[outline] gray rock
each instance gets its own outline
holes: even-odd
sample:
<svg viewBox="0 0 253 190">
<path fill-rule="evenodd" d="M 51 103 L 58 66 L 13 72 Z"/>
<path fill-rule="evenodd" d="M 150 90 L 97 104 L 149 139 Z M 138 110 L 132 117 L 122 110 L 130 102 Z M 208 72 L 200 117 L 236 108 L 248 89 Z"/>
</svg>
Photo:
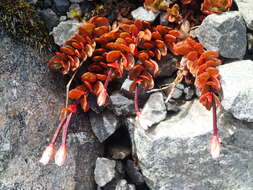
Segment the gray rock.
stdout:
<svg viewBox="0 0 253 190">
<path fill-rule="evenodd" d="M 67 0 L 53 0 L 56 10 L 61 14 L 63 14 L 67 12 L 70 5 L 70 2 Z"/>
<path fill-rule="evenodd" d="M 110 160 L 106 158 L 97 158 L 96 163 L 95 172 L 94 170 L 95 179 L 96 183 L 101 187 L 105 186 L 108 183 L 112 180 L 115 176 L 116 171 L 115 170 L 116 162 L 114 160 Z"/>
<path fill-rule="evenodd" d="M 190 87 L 186 87 L 184 90 L 185 95 L 185 99 L 187 100 L 191 100 L 193 98 L 194 94 L 194 90 Z"/>
<path fill-rule="evenodd" d="M 44 10 L 40 10 L 39 13 L 40 16 L 46 25 L 49 31 L 52 31 L 53 27 L 57 26 L 59 22 L 59 18 L 52 9 L 42 9 Z"/>
<path fill-rule="evenodd" d="M 121 90 L 122 94 L 123 94 L 128 97 L 131 97 L 132 99 L 133 96 L 134 95 L 129 92 L 129 88 L 131 84 L 133 81 L 127 78 L 128 79 L 124 79 L 126 80 L 122 83 Z"/>
<path fill-rule="evenodd" d="M 176 64 L 177 60 L 170 54 L 169 54 L 166 56 L 162 57 L 161 61 L 159 61 L 159 71 L 157 76 L 160 77 L 169 77 L 174 73 L 175 73 L 176 70 L 177 72 Z"/>
<path fill-rule="evenodd" d="M 126 157 L 130 155 L 131 151 L 129 147 L 124 146 L 115 144 L 116 145 L 110 146 L 108 148 L 108 152 L 110 156 L 114 159 L 118 160 L 118 159 L 122 160 L 126 158 Z"/>
<path fill-rule="evenodd" d="M 173 90 L 171 97 L 174 99 L 178 99 L 183 95 L 184 85 L 180 83 L 181 84 L 177 84 L 175 88 Z"/>
<path fill-rule="evenodd" d="M 134 104 L 133 100 L 129 99 L 121 94 L 117 92 L 110 96 L 112 106 L 112 109 L 117 116 L 128 116 L 135 115 L 134 108 Z"/>
<path fill-rule="evenodd" d="M 159 13 L 155 13 L 151 11 L 149 11 L 143 7 L 140 7 L 136 9 L 131 12 L 131 14 L 135 20 L 138 19 L 145 21 L 153 22 L 155 20 Z"/>
<path fill-rule="evenodd" d="M 167 16 L 168 16 L 166 12 L 162 12 L 161 14 L 160 12 L 160 18 L 159 16 L 160 20 L 160 25 L 163 25 L 167 26 L 169 22 L 168 21 Z"/>
<path fill-rule="evenodd" d="M 43 6 L 45 7 L 43 8 L 50 8 L 52 5 L 52 0 L 44 0 Z"/>
<path fill-rule="evenodd" d="M 223 92 L 223 97 L 222 104 L 224 109 L 232 113 L 234 117 L 238 119 L 243 120 L 250 122 L 253 122 L 253 61 L 249 60 L 245 60 L 241 61 L 238 61 L 223 65 L 219 67 L 221 77 L 221 81 Z"/>
<path fill-rule="evenodd" d="M 136 189 L 135 185 L 131 184 L 128 185 L 128 190 L 136 190 Z"/>
<path fill-rule="evenodd" d="M 119 181 L 116 186 L 115 190 L 128 190 L 128 185 L 126 180 L 124 179 L 123 179 Z"/>
<path fill-rule="evenodd" d="M 70 0 L 71 3 L 80 3 L 86 1 L 84 0 Z"/>
<path fill-rule="evenodd" d="M 43 166 L 38 162 L 43 151 L 49 142 L 58 123 L 59 117 L 59 111 L 64 105 L 65 96 L 64 83 L 61 76 L 51 72 L 45 63 L 50 59 L 51 55 L 45 52 L 41 52 L 10 38 L 2 31 L 0 25 L 0 111 L 0 190 L 9 190 L 20 189 L 18 190 L 45 189 L 59 190 L 66 189 L 70 190 L 81 189 L 94 190 L 96 185 L 92 174 L 94 169 L 95 161 L 98 156 L 102 152 L 102 148 L 91 131 L 89 122 L 85 114 L 81 113 L 72 118 L 71 127 L 75 129 L 77 135 L 68 139 L 68 154 L 66 164 L 61 167 L 56 166 L 52 160 L 47 166 Z M 85 136 L 85 140 L 81 140 L 78 136 Z M 74 135 L 70 132 L 70 136 Z M 59 147 L 57 143 L 56 148 Z"/>
<path fill-rule="evenodd" d="M 65 42 L 67 40 L 71 38 L 74 34 L 78 32 L 78 26 L 82 25 L 80 24 L 86 24 L 84 23 L 79 23 L 78 21 L 74 20 L 67 20 L 69 21 L 64 21 L 59 23 L 57 27 L 54 27 L 52 32 L 50 33 L 53 35 L 55 43 L 60 46 L 62 46 Z"/>
<path fill-rule="evenodd" d="M 220 55 L 227 58 L 241 58 L 245 55 L 247 43 L 246 38 L 246 27 L 242 17 L 238 11 L 228 11 L 230 12 L 225 12 L 221 14 L 213 14 L 209 15 L 205 18 L 200 26 L 196 32 L 199 40 L 201 44 L 203 44 L 206 49 L 219 51 Z"/>
<path fill-rule="evenodd" d="M 253 124 L 240 122 L 230 117 L 222 116 L 219 123 L 219 133 L 222 143 L 221 155 L 218 161 L 213 160 L 207 149 L 212 133 L 212 112 L 208 111 L 197 101 L 188 102 L 181 107 L 179 114 L 168 118 L 149 131 L 145 131 L 136 124 L 134 134 L 134 139 L 140 166 L 146 182 L 150 189 L 163 190 L 192 190 L 210 190 L 217 189 L 221 190 L 232 189 L 251 189 L 253 186 L 252 174 L 253 176 L 253 161 L 247 162 L 252 159 L 253 153 L 252 129 Z"/>
<path fill-rule="evenodd" d="M 102 142 L 106 140 L 106 139 L 114 133 L 119 126 L 120 123 L 118 119 L 115 114 L 108 110 L 104 110 L 101 114 L 90 111 L 89 114 L 89 118 L 91 123 L 92 129 L 95 135 L 101 143 Z"/>
<path fill-rule="evenodd" d="M 142 111 L 142 114 L 149 119 L 152 125 L 158 123 L 166 118 L 167 111 L 166 108 L 163 97 L 163 95 L 161 92 L 157 92 L 152 94 L 151 94 Z"/>
<path fill-rule="evenodd" d="M 252 30 L 253 30 L 253 13 L 252 15 L 253 6 L 252 2 L 249 0 L 235 0 L 236 3 L 238 7 L 239 11 L 242 15 L 246 23 L 248 28 Z"/>
<path fill-rule="evenodd" d="M 144 178 L 140 171 L 140 169 L 135 167 L 134 164 L 135 163 L 131 160 L 127 160 L 126 167 L 126 171 L 127 175 L 131 181 L 133 183 L 138 186 L 143 184 L 145 183 Z"/>
<path fill-rule="evenodd" d="M 167 111 L 170 112 L 174 112 L 175 113 L 179 111 L 180 110 L 178 106 L 177 105 L 176 101 L 172 99 L 169 100 L 169 101 L 165 103 Z"/>
</svg>

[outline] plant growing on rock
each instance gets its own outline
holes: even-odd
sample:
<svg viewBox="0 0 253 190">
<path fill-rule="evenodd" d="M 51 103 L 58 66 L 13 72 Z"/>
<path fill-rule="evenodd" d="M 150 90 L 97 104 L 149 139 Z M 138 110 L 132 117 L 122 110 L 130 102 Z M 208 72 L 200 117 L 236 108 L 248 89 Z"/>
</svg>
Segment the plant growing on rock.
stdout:
<svg viewBox="0 0 253 190">
<path fill-rule="evenodd" d="M 184 19 L 183 23 L 175 28 L 161 25 L 153 25 L 150 22 L 138 20 L 132 20 L 120 17 L 119 20 L 111 24 L 107 18 L 98 16 L 92 17 L 87 24 L 79 26 L 79 32 L 69 39 L 51 59 L 48 64 L 51 69 L 58 70 L 64 75 L 72 75 L 66 87 L 66 105 L 61 114 L 60 123 L 51 142 L 44 152 L 40 161 L 46 165 L 52 157 L 54 149 L 55 142 L 61 130 L 63 131 L 62 140 L 62 144 L 55 157 L 56 164 L 63 165 L 66 155 L 66 141 L 68 128 L 72 114 L 76 112 L 76 105 L 69 105 L 69 98 L 76 101 L 86 113 L 90 107 L 88 98 L 92 93 L 97 99 L 97 105 L 102 107 L 107 105 L 108 93 L 109 95 L 108 86 L 111 81 L 116 78 L 121 78 L 127 75 L 132 82 L 128 90 L 134 95 L 134 100 L 136 117 L 136 121 L 146 130 L 152 126 L 150 120 L 140 112 L 138 103 L 139 89 L 149 90 L 153 89 L 155 84 L 154 80 L 159 70 L 159 60 L 170 53 L 182 57 L 179 66 L 176 79 L 173 83 L 167 86 L 173 91 L 173 87 L 178 83 L 190 76 L 194 78 L 194 86 L 200 90 L 200 96 L 199 101 L 208 110 L 213 109 L 213 136 L 210 142 L 210 151 L 214 159 L 218 158 L 220 151 L 220 144 L 218 136 L 216 107 L 221 104 L 218 94 L 221 90 L 219 78 L 219 70 L 215 67 L 221 64 L 218 52 L 205 50 L 203 46 L 188 35 L 190 24 L 185 21 L 189 14 L 181 17 L 179 13 L 179 7 L 175 8 L 176 4 L 171 8 L 163 1 L 154 1 L 150 0 L 145 2 L 145 7 L 157 12 L 160 8 L 175 9 L 174 22 L 178 23 L 180 19 Z M 187 6 L 194 2 L 189 1 L 180 1 L 181 5 Z M 77 85 L 70 90 L 70 86 L 73 80 L 77 81 Z"/>
</svg>

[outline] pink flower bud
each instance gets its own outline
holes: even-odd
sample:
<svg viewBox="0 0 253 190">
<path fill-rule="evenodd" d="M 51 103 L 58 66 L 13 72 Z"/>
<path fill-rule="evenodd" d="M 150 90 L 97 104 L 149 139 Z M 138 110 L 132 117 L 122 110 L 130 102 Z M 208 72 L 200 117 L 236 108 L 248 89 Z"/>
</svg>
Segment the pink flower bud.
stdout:
<svg viewBox="0 0 253 190">
<path fill-rule="evenodd" d="M 48 164 L 49 161 L 53 158 L 54 148 L 54 144 L 49 144 L 44 151 L 40 160 L 38 161 L 44 165 Z"/>
<path fill-rule="evenodd" d="M 219 138 L 217 135 L 213 135 L 210 141 L 209 150 L 209 151 L 211 154 L 213 159 L 217 159 L 219 157 L 220 153 L 221 147 L 220 143 Z"/>
<path fill-rule="evenodd" d="M 57 166 L 62 166 L 64 163 L 66 159 L 67 155 L 67 149 L 66 144 L 62 144 L 58 150 L 57 151 L 55 155 L 55 164 L 59 165 Z"/>
</svg>

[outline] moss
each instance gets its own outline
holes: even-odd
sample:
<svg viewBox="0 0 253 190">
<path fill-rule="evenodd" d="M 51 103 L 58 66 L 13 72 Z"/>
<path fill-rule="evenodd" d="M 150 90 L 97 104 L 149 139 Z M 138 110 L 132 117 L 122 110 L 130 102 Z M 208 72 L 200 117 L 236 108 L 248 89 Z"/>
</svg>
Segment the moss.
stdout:
<svg viewBox="0 0 253 190">
<path fill-rule="evenodd" d="M 3 26 L 6 31 L 11 34 L 14 38 L 26 43 L 32 46 L 40 49 L 47 48 L 51 47 L 52 39 L 49 35 L 45 25 L 40 19 L 37 13 L 36 7 L 32 4 L 24 0 L 7 0 L 3 1 L 0 1 L 0 25 Z"/>
</svg>

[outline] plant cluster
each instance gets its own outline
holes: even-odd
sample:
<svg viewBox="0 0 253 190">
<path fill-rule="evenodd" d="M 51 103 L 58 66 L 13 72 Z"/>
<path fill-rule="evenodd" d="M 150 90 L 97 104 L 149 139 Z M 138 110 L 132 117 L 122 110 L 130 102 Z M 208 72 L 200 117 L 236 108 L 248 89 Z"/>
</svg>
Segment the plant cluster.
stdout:
<svg viewBox="0 0 253 190">
<path fill-rule="evenodd" d="M 71 116 L 76 110 L 75 105 L 69 105 L 68 100 L 69 98 L 79 102 L 83 111 L 87 112 L 90 108 L 88 97 L 92 94 L 97 96 L 97 106 L 106 106 L 108 97 L 108 84 L 115 78 L 121 78 L 127 75 L 132 82 L 130 86 L 129 91 L 134 94 L 136 121 L 146 130 L 151 126 L 151 122 L 146 116 L 141 114 L 138 104 L 139 89 L 149 90 L 154 87 L 154 80 L 159 70 L 159 62 L 162 57 L 170 53 L 181 57 L 178 68 L 177 76 L 174 82 L 168 85 L 172 92 L 175 85 L 190 76 L 194 78 L 194 86 L 200 90 L 200 96 L 199 101 L 208 110 L 213 109 L 213 134 L 210 144 L 210 151 L 213 158 L 218 158 L 220 151 L 220 144 L 218 134 L 216 110 L 216 106 L 221 104 L 218 94 L 221 90 L 219 78 L 219 70 L 215 67 L 221 64 L 218 52 L 205 50 L 203 46 L 189 36 L 190 24 L 187 19 L 192 11 L 185 12 L 183 16 L 178 12 L 180 7 L 174 0 L 171 8 L 165 0 L 146 0 L 144 4 L 146 8 L 153 11 L 166 10 L 168 14 L 168 21 L 181 24 L 174 27 L 159 25 L 152 25 L 152 23 L 146 21 L 126 19 L 120 16 L 119 19 L 111 24 L 107 18 L 99 16 L 92 17 L 87 23 L 79 27 L 79 32 L 70 39 L 66 41 L 64 46 L 60 47 L 60 51 L 55 54 L 51 59 L 48 64 L 51 69 L 60 71 L 64 75 L 72 75 L 66 90 L 66 106 L 63 110 L 61 116 L 60 123 L 51 142 L 42 155 L 41 162 L 46 165 L 53 156 L 55 142 L 61 130 L 63 131 L 62 140 L 62 144 L 56 155 L 56 164 L 63 165 L 66 155 L 66 136 Z M 223 11 L 231 6 L 231 1 L 227 0 L 204 0 L 201 6 L 201 10 L 207 14 L 214 13 L 211 11 Z M 185 6 L 190 6 L 195 1 L 187 0 L 181 0 L 179 4 Z M 78 85 L 70 90 L 70 85 L 74 78 L 79 81 Z M 190 20 L 196 24 L 196 19 L 193 18 Z M 76 72 L 81 73 L 79 77 Z"/>
</svg>

